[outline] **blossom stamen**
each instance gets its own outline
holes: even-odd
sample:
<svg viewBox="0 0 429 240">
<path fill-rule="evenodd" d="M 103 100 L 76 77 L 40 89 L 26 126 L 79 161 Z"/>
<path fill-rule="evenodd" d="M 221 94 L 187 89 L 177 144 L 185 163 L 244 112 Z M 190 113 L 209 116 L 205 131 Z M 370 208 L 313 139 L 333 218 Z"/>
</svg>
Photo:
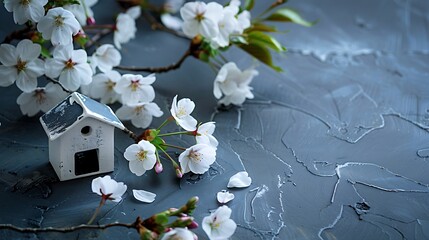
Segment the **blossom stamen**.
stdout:
<svg viewBox="0 0 429 240">
<path fill-rule="evenodd" d="M 195 162 L 200 162 L 202 158 L 202 154 L 196 151 L 192 150 L 191 150 L 188 156 L 189 158 Z"/>
<path fill-rule="evenodd" d="M 136 155 L 137 159 L 141 161 L 145 160 L 146 159 L 147 151 L 139 151 Z"/>
<path fill-rule="evenodd" d="M 132 80 L 130 85 L 131 87 L 131 91 L 137 91 L 137 88 L 138 90 L 140 83 L 139 85 L 139 80 Z"/>
<path fill-rule="evenodd" d="M 65 18 L 64 18 L 60 15 L 56 16 L 54 18 L 54 24 L 56 27 L 60 27 L 64 25 L 64 22 Z"/>
<path fill-rule="evenodd" d="M 30 0 L 21 0 L 20 3 L 20 4 L 24 6 L 28 6 L 30 4 Z"/>
<path fill-rule="evenodd" d="M 68 69 L 73 69 L 76 64 L 72 59 L 70 59 L 63 64 L 65 64 L 65 68 Z"/>
<path fill-rule="evenodd" d="M 16 68 L 19 74 L 22 70 L 23 72 L 26 68 L 26 66 L 27 62 L 23 61 L 20 59 L 18 59 L 15 68 L 16 66 Z"/>
<path fill-rule="evenodd" d="M 34 91 L 34 95 L 36 99 L 36 102 L 39 104 L 43 104 L 45 102 L 46 98 L 44 89 L 37 89 Z"/>
</svg>

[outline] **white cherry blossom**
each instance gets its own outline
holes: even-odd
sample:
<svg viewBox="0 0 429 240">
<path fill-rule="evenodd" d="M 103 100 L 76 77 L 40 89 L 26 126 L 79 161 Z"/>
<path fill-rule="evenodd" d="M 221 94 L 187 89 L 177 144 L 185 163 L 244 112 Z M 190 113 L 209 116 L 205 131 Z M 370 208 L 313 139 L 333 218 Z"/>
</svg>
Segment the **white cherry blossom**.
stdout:
<svg viewBox="0 0 429 240">
<path fill-rule="evenodd" d="M 140 103 L 129 105 L 124 105 L 117 110 L 116 113 L 117 117 L 122 120 L 131 120 L 131 122 L 135 127 L 142 128 L 146 128 L 152 123 L 153 116 L 158 117 L 162 116 L 164 114 L 156 103 L 150 102 L 152 103 Z"/>
<path fill-rule="evenodd" d="M 232 104 L 236 105 L 240 105 L 244 102 L 246 98 L 251 99 L 254 97 L 251 91 L 252 89 L 249 85 L 253 78 L 258 75 L 258 71 L 251 68 L 244 71 L 242 71 L 238 68 L 234 62 L 229 62 L 222 66 L 214 82 L 214 88 L 213 92 L 215 97 L 218 99 L 222 97 L 219 102 L 227 105 Z"/>
<path fill-rule="evenodd" d="M 202 224 L 203 229 L 209 238 L 210 240 L 214 240 L 227 239 L 233 235 L 235 231 L 237 226 L 235 222 L 230 218 L 232 211 L 230 208 L 224 205 L 220 207 L 214 212 L 210 216 L 204 217 Z"/>
<path fill-rule="evenodd" d="M 206 144 L 196 144 L 187 149 L 179 155 L 179 160 L 182 172 L 182 173 L 186 173 L 191 172 L 198 174 L 202 174 L 206 172 L 214 162 L 216 158 L 216 148 Z"/>
<path fill-rule="evenodd" d="M 121 59 L 121 55 L 120 53 L 113 45 L 109 44 L 104 44 L 97 48 L 91 59 L 91 65 L 93 68 L 94 73 L 95 71 L 95 67 L 97 67 L 103 72 L 111 71 L 113 67 L 118 66 L 120 63 Z"/>
<path fill-rule="evenodd" d="M 73 4 L 64 6 L 65 9 L 68 10 L 73 13 L 78 21 L 81 25 L 82 26 L 86 26 L 89 19 L 93 19 L 94 15 L 94 14 L 91 8 L 93 6 L 99 1 L 97 0 L 79 0 L 80 4 Z"/>
<path fill-rule="evenodd" d="M 104 73 L 100 73 L 93 76 L 92 82 L 89 86 L 89 90 L 87 94 L 93 98 L 99 98 L 101 103 L 107 104 L 111 104 L 119 100 L 120 96 L 114 89 L 116 83 L 122 78 L 119 72 L 112 70 L 113 71 L 108 71 Z"/>
<path fill-rule="evenodd" d="M 238 23 L 238 27 L 237 31 L 239 35 L 240 34 L 244 32 L 243 31 L 251 26 L 251 20 L 250 22 L 251 16 L 250 11 L 244 10 L 237 16 Z"/>
<path fill-rule="evenodd" d="M 46 15 L 39 22 L 37 26 L 38 31 L 42 33 L 43 38 L 51 41 L 53 45 L 68 45 L 72 44 L 72 36 L 76 35 L 80 31 L 81 27 L 79 23 L 71 12 L 61 7 L 57 7 L 49 10 Z"/>
<path fill-rule="evenodd" d="M 229 180 L 227 187 L 230 188 L 242 188 L 250 186 L 252 179 L 249 177 L 247 172 L 245 171 L 241 171 L 232 176 Z"/>
<path fill-rule="evenodd" d="M 213 2 L 207 3 L 196 1 L 198 2 L 189 2 L 184 5 L 180 10 L 181 17 L 184 21 L 183 26 L 183 32 L 189 37 L 193 37 L 199 34 L 206 38 L 211 39 L 216 37 L 219 33 L 218 22 L 221 19 L 223 11 L 223 7 L 219 3 Z"/>
<path fill-rule="evenodd" d="M 218 25 L 219 31 L 218 35 L 214 38 L 212 39 L 211 43 L 214 48 L 223 47 L 225 47 L 229 45 L 230 34 L 237 33 L 239 26 L 239 24 L 237 19 L 235 15 L 236 15 L 238 11 L 238 7 L 235 6 L 230 4 L 224 8 L 222 14 L 221 13 L 222 18 L 219 20 Z"/>
<path fill-rule="evenodd" d="M 195 240 L 194 234 L 189 230 L 186 228 L 175 228 L 165 233 L 161 238 L 161 240 Z"/>
<path fill-rule="evenodd" d="M 45 65 L 45 71 L 47 76 L 53 78 L 59 77 L 59 82 L 67 89 L 71 91 L 75 91 L 82 85 L 87 85 L 91 83 L 92 79 L 92 72 L 91 68 L 87 62 L 87 55 L 86 51 L 81 49 L 77 50 L 73 50 L 73 45 L 63 46 L 61 45 L 56 47 L 53 53 L 53 58 L 47 59 Z"/>
<path fill-rule="evenodd" d="M 113 201 L 113 202 L 117 202 L 121 201 L 122 197 L 122 195 L 126 192 L 127 188 L 127 186 L 122 182 L 117 182 L 114 180 L 108 175 L 106 175 L 106 176 L 93 179 L 91 187 L 93 192 L 103 197 Z"/>
<path fill-rule="evenodd" d="M 219 203 L 223 204 L 227 203 L 235 198 L 234 194 L 231 193 L 225 190 L 223 190 L 217 193 L 217 199 Z"/>
<path fill-rule="evenodd" d="M 156 194 L 143 190 L 139 190 L 133 189 L 133 196 L 139 201 L 146 203 L 151 203 L 155 200 Z"/>
<path fill-rule="evenodd" d="M 141 140 L 138 144 L 133 144 L 128 147 L 127 148 L 124 153 L 124 157 L 129 161 L 129 167 L 131 172 L 138 176 L 142 176 L 146 171 L 152 169 L 156 162 L 156 157 L 155 153 L 156 149 L 154 145 L 149 142 L 145 140 Z"/>
<path fill-rule="evenodd" d="M 131 105 L 136 104 L 142 102 L 151 102 L 155 97 L 155 93 L 153 88 L 151 85 L 156 79 L 155 74 L 151 74 L 145 77 L 141 75 L 124 74 L 114 87 L 114 90 L 121 95 L 121 100 L 123 104 L 127 105 Z"/>
<path fill-rule="evenodd" d="M 218 146 L 218 142 L 216 138 L 212 135 L 215 129 L 215 123 L 213 122 L 206 122 L 208 123 L 201 124 L 197 129 L 196 142 L 198 143 L 202 143 L 216 147 Z"/>
<path fill-rule="evenodd" d="M 116 21 L 114 36 L 114 42 L 115 46 L 119 49 L 121 49 L 121 44 L 129 42 L 131 39 L 135 38 L 135 34 L 137 30 L 135 21 L 140 15 L 140 10 L 141 12 L 140 6 L 136 6 L 127 10 L 127 12 L 118 14 Z"/>
<path fill-rule="evenodd" d="M 37 88 L 37 77 L 38 77 L 44 74 L 44 62 L 38 58 L 41 52 L 41 47 L 37 44 L 33 44 L 30 40 L 27 39 L 20 41 L 16 47 L 9 44 L 0 44 L 0 62 L 4 65 L 0 65 L 0 86 L 4 87 L 9 86 L 15 82 L 19 89 L 25 92 L 30 92 Z"/>
<path fill-rule="evenodd" d="M 18 24 L 23 24 L 30 20 L 34 22 L 37 22 L 44 16 L 45 12 L 44 6 L 47 4 L 48 0 L 25 0 L 27 1 L 21 0 L 4 0 L 4 4 L 7 11 L 13 13 L 14 22 Z"/>
<path fill-rule="evenodd" d="M 39 111 L 46 112 L 48 111 L 61 101 L 67 96 L 67 93 L 63 91 L 59 85 L 52 83 L 48 83 L 45 87 L 41 87 L 37 88 L 31 92 L 26 93 L 26 92 L 21 93 L 17 98 L 17 102 L 19 105 L 22 113 L 31 117 L 37 114 Z"/>
<path fill-rule="evenodd" d="M 190 115 L 194 109 L 195 107 L 195 103 L 188 98 L 184 98 L 180 100 L 177 103 L 177 95 L 176 95 L 173 100 L 170 112 L 178 124 L 184 129 L 188 131 L 192 131 L 196 130 L 197 120 Z"/>
</svg>

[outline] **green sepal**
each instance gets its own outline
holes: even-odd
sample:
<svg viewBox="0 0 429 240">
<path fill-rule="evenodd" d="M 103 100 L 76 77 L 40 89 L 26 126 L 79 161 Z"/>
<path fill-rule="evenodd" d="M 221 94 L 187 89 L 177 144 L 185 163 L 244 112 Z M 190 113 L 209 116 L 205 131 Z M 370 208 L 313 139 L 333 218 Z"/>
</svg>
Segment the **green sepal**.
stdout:
<svg viewBox="0 0 429 240">
<path fill-rule="evenodd" d="M 309 27 L 315 24 L 317 22 L 312 22 L 308 21 L 303 18 L 302 18 L 300 14 L 294 10 L 286 7 L 279 9 L 272 13 L 272 14 L 263 20 L 267 21 L 286 22 L 291 22 L 304 26 Z"/>
<path fill-rule="evenodd" d="M 41 53 L 42 57 L 46 58 L 50 58 L 52 57 L 49 50 L 45 47 L 42 45 L 41 46 Z"/>
</svg>

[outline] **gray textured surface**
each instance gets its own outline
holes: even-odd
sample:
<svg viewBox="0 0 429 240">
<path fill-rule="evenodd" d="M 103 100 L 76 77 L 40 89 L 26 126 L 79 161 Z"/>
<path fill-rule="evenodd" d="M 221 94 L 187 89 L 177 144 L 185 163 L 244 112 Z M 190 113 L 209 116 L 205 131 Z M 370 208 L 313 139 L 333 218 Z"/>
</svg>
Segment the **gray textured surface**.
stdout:
<svg viewBox="0 0 429 240">
<path fill-rule="evenodd" d="M 180 181 L 176 180 L 173 170 L 166 163 L 164 172 L 160 177 L 151 172 L 142 177 L 131 175 L 122 153 L 132 141 L 118 131 L 116 135 L 116 166 L 112 176 L 128 185 L 129 190 L 120 204 L 108 204 L 103 210 L 99 223 L 118 221 L 132 222 L 136 216 L 146 216 L 173 206 L 179 206 L 191 196 L 200 195 L 201 203 L 194 216 L 199 221 L 217 206 L 215 193 L 225 188 L 229 177 L 245 168 L 254 180 L 249 188 L 231 191 L 237 196 L 229 205 L 233 210 L 232 218 L 239 224 L 234 239 L 429 239 L 429 133 L 429 2 L 425 0 L 382 0 L 376 1 L 294 0 L 288 5 L 299 9 L 308 19 L 319 19 L 319 23 L 310 29 L 289 25 L 283 27 L 292 31 L 280 37 L 290 52 L 275 59 L 286 70 L 281 75 L 263 66 L 258 67 L 260 74 L 252 84 L 257 98 L 245 103 L 243 107 L 220 112 L 215 111 L 215 101 L 211 94 L 214 74 L 209 67 L 193 59 L 187 60 L 182 68 L 173 72 L 158 75 L 154 85 L 157 91 L 157 102 L 166 114 L 173 96 L 190 97 L 197 105 L 194 115 L 202 122 L 212 119 L 218 123 L 215 135 L 220 142 L 217 160 L 208 173 L 201 176 L 187 175 Z M 54 172 L 48 162 L 47 138 L 37 118 L 22 117 L 15 100 L 19 93 L 14 87 L 0 88 L 0 123 L 0 183 L 1 189 L 0 223 L 10 223 L 20 226 L 68 226 L 87 222 L 100 199 L 89 190 L 92 177 L 65 182 L 56 182 Z M 164 33 L 147 31 L 147 24 L 140 20 L 137 39 L 124 46 L 122 65 L 138 64 L 158 66 L 173 63 L 187 46 L 187 42 Z M 83 231 L 78 234 L 66 234 L 70 238 L 136 238 L 137 234 L 121 229 L 98 232 Z M 156 202 L 149 205 L 137 202 L 130 193 L 133 188 L 149 190 L 157 194 Z M 0 238 L 62 238 L 57 234 L 23 235 L 1 230 Z M 252 62 L 240 50 L 234 50 L 227 56 L 243 67 Z M 8 31 L 12 17 L 2 9 L 0 37 Z M 193 143 L 189 138 L 172 138 L 175 143 Z M 200 239 L 207 238 L 199 228 Z M 162 120 L 156 119 L 152 126 L 157 126 Z M 266 1 L 260 0 L 257 9 Z"/>
</svg>

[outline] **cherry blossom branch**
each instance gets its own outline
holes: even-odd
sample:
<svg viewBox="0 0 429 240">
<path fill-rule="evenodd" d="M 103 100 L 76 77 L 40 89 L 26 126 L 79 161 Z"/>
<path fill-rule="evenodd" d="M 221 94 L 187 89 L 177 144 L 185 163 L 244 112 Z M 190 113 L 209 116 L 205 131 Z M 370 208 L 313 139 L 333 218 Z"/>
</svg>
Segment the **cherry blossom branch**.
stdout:
<svg viewBox="0 0 429 240">
<path fill-rule="evenodd" d="M 76 226 L 61 228 L 48 227 L 44 228 L 23 228 L 10 224 L 0 224 L 0 229 L 12 230 L 13 231 L 24 233 L 32 233 L 53 232 L 57 232 L 64 233 L 73 232 L 78 230 L 89 229 L 97 229 L 101 230 L 113 227 L 114 227 L 137 228 L 137 224 L 142 222 L 142 221 L 139 216 L 136 221 L 132 223 L 122 223 L 118 222 L 102 225 L 90 225 L 84 224 Z"/>
<path fill-rule="evenodd" d="M 97 43 L 97 41 L 114 31 L 114 29 L 108 28 L 104 29 L 103 29 L 96 34 L 91 38 L 90 39 L 87 43 L 85 47 L 88 48 L 92 46 Z"/>
<path fill-rule="evenodd" d="M 177 62 L 167 66 L 161 67 L 146 67 L 126 66 L 119 66 L 115 67 L 116 69 L 130 71 L 134 71 L 138 72 L 139 71 L 155 73 L 161 73 L 176 69 L 180 67 L 182 63 L 186 60 L 187 57 L 192 56 L 192 54 L 190 50 L 188 49 Z"/>
<path fill-rule="evenodd" d="M 130 130 L 126 128 L 124 128 L 123 131 L 124 133 L 128 134 L 130 138 L 132 138 L 137 144 L 139 140 L 139 138 L 135 133 Z"/>
<path fill-rule="evenodd" d="M 27 24 L 26 28 L 14 31 L 4 38 L 3 42 L 1 43 L 10 43 L 14 40 L 16 39 L 20 40 L 22 39 L 29 38 L 30 32 L 33 31 L 32 27 L 28 25 Z"/>
<path fill-rule="evenodd" d="M 52 78 L 46 76 L 46 79 L 55 84 L 57 84 L 61 87 L 63 91 L 68 93 L 70 94 L 74 92 L 72 91 L 71 91 L 66 88 L 58 81 Z"/>
</svg>

